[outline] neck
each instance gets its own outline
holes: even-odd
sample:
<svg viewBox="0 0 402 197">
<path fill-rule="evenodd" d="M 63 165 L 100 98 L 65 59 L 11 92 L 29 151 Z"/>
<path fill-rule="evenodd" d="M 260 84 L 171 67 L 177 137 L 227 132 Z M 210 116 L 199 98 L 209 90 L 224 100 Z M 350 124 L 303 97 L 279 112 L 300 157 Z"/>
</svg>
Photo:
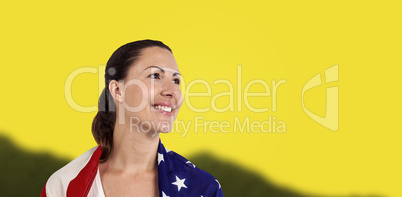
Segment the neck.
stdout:
<svg viewBox="0 0 402 197">
<path fill-rule="evenodd" d="M 148 171 L 155 171 L 157 168 L 157 152 L 159 141 L 159 133 L 148 132 L 144 132 L 131 129 L 125 124 L 119 124 L 116 120 L 116 123 L 113 138 L 113 148 L 110 156 L 107 162 L 108 169 L 113 170 L 122 171 L 130 173 L 134 173 Z"/>
</svg>

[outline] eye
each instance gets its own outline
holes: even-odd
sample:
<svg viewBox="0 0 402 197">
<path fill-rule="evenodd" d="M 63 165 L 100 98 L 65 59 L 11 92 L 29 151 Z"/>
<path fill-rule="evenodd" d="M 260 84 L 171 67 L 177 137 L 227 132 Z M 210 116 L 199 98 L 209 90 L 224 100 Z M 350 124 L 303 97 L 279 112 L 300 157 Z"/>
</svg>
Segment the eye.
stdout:
<svg viewBox="0 0 402 197">
<path fill-rule="evenodd" d="M 174 79 L 173 78 L 173 82 L 178 85 L 180 84 L 180 79 L 176 79 L 178 78 Z"/>
<path fill-rule="evenodd" d="M 155 79 L 160 79 L 160 77 L 159 73 L 152 73 L 154 74 L 150 74 L 148 77 Z"/>
</svg>

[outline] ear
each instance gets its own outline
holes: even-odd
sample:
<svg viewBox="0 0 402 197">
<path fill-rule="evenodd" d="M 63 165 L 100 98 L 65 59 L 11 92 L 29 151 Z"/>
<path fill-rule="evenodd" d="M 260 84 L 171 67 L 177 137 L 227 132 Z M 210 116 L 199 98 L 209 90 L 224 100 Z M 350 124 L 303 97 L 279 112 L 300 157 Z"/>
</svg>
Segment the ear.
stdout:
<svg viewBox="0 0 402 197">
<path fill-rule="evenodd" d="M 123 103 L 124 101 L 124 97 L 123 92 L 121 87 L 119 87 L 123 84 L 121 84 L 117 81 L 116 80 L 112 80 L 109 84 L 109 90 L 111 94 L 115 101 L 120 102 L 118 103 Z"/>
</svg>

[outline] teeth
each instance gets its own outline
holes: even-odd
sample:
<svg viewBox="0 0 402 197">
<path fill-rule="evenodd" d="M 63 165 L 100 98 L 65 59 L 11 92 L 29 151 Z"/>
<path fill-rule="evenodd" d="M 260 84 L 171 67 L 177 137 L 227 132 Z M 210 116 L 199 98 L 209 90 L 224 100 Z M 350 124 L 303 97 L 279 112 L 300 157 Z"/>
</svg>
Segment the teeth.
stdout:
<svg viewBox="0 0 402 197">
<path fill-rule="evenodd" d="M 155 105 L 154 108 L 158 109 L 163 111 L 170 112 L 172 111 L 172 107 L 165 106 Z"/>
</svg>

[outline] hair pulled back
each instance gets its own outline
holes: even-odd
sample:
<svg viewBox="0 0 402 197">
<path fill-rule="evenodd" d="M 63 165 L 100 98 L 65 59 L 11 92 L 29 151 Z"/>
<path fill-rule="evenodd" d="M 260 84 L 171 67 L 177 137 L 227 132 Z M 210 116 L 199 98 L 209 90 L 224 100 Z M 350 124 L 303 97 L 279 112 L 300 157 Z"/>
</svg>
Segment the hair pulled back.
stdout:
<svg viewBox="0 0 402 197">
<path fill-rule="evenodd" d="M 98 106 L 98 112 L 93 120 L 92 127 L 92 133 L 95 140 L 101 147 L 102 153 L 99 162 L 104 162 L 108 159 L 113 147 L 113 134 L 116 121 L 116 107 L 112 96 L 109 90 L 109 83 L 113 80 L 119 81 L 125 78 L 129 69 L 138 59 L 143 49 L 150 47 L 159 47 L 172 51 L 169 47 L 160 41 L 146 39 L 128 43 L 120 47 L 112 54 L 107 63 L 105 71 L 105 87 L 99 99 Z"/>
</svg>

